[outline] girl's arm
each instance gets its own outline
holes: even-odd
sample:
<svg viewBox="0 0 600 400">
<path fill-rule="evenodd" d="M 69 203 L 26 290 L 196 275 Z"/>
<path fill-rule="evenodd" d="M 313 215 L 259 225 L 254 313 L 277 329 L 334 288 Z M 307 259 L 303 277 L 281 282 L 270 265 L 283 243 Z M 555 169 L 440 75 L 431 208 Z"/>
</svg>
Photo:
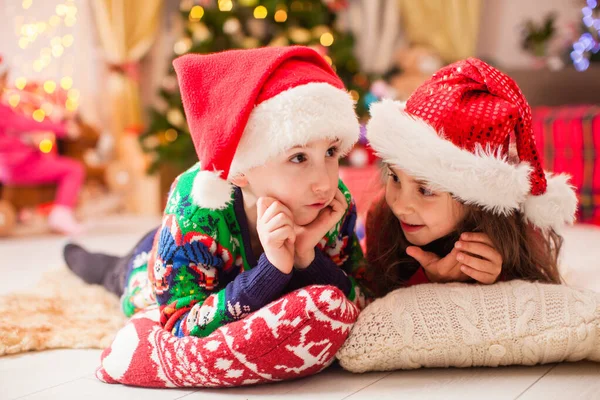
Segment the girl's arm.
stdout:
<svg viewBox="0 0 600 400">
<path fill-rule="evenodd" d="M 51 131 L 60 137 L 65 135 L 67 131 L 65 123 L 54 123 L 48 120 L 38 122 L 29 117 L 17 113 L 7 106 L 0 106 L 0 123 L 5 129 L 17 134 L 27 133 L 33 131 Z"/>
</svg>

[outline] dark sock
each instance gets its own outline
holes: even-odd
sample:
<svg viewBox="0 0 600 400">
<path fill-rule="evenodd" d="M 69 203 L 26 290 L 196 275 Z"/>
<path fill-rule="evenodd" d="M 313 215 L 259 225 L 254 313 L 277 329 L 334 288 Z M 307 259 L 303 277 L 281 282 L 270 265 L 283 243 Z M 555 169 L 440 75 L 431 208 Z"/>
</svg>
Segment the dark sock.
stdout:
<svg viewBox="0 0 600 400">
<path fill-rule="evenodd" d="M 87 283 L 94 284 L 101 284 L 106 276 L 110 274 L 118 263 L 121 257 L 97 253 L 91 253 L 78 245 L 69 243 L 63 248 L 63 256 L 68 266 L 73 272 Z"/>
</svg>

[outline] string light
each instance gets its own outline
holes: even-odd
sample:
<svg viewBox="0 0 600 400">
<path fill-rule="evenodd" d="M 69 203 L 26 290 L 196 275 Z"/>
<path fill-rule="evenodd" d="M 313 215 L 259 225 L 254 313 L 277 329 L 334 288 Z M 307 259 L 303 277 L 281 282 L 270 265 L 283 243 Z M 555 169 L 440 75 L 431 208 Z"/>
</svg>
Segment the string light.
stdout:
<svg viewBox="0 0 600 400">
<path fill-rule="evenodd" d="M 9 105 L 14 108 L 19 104 L 20 100 L 20 96 L 17 94 L 12 94 L 9 98 Z"/>
<path fill-rule="evenodd" d="M 15 86 L 20 90 L 24 89 L 27 83 L 27 82 L 26 78 L 22 77 L 18 77 L 15 82 Z"/>
<path fill-rule="evenodd" d="M 47 28 L 47 24 L 44 22 L 39 22 L 35 25 L 37 25 L 37 29 L 38 33 L 44 33 Z"/>
<path fill-rule="evenodd" d="M 64 47 L 61 45 L 57 45 L 52 47 L 52 54 L 55 58 L 59 58 L 64 52 Z"/>
<path fill-rule="evenodd" d="M 44 39 L 49 41 L 46 46 L 41 49 L 39 57 L 32 62 L 32 69 L 36 72 L 40 72 L 51 64 L 53 58 L 59 58 L 64 56 L 66 48 L 72 47 L 75 41 L 73 34 L 67 33 L 61 36 L 50 37 L 40 35 L 46 32 L 51 32 L 64 21 L 64 26 L 71 27 L 76 24 L 78 10 L 73 0 L 63 0 L 61 4 L 56 5 L 54 14 L 44 21 L 36 21 L 29 23 L 25 23 L 27 17 L 21 16 L 15 17 L 15 34 L 19 36 L 18 41 L 19 47 L 23 49 L 29 48 L 31 44 L 40 39 Z M 42 85 L 44 92 L 50 95 L 56 93 L 59 83 L 61 88 L 69 92 L 64 105 L 70 112 L 78 109 L 79 91 L 73 88 L 73 79 L 67 71 L 72 69 L 72 60 L 62 66 L 63 77 L 59 81 L 51 80 L 46 80 Z M 37 121 L 42 121 L 48 116 L 52 114 L 56 105 L 54 101 L 50 100 L 45 102 L 32 113 L 32 118 Z M 24 77 L 20 77 L 15 80 L 15 87 L 19 90 L 25 90 L 28 81 Z M 9 103 L 13 108 L 21 104 L 21 95 L 14 94 L 9 97 Z M 31 8 L 33 0 L 22 0 L 23 9 L 27 10 Z M 16 64 L 20 63 L 15 59 Z"/>
<path fill-rule="evenodd" d="M 174 142 L 177 138 L 178 137 L 178 133 L 175 129 L 171 128 L 170 128 L 165 131 L 165 139 L 170 142 Z"/>
<path fill-rule="evenodd" d="M 233 4 L 231 0 L 219 0 L 218 5 L 219 10 L 223 12 L 227 12 L 232 10 L 233 6 Z"/>
<path fill-rule="evenodd" d="M 322 46 L 328 47 L 332 45 L 334 41 L 334 37 L 333 36 L 330 32 L 325 32 L 327 33 L 322 34 L 320 38 L 320 42 Z"/>
<path fill-rule="evenodd" d="M 19 46 L 21 49 L 25 49 L 27 48 L 29 44 L 29 40 L 26 38 L 20 38 L 19 41 Z"/>
<path fill-rule="evenodd" d="M 184 54 L 188 52 L 192 45 L 192 41 L 190 38 L 186 37 L 177 41 L 174 46 L 174 50 L 176 54 L 180 55 Z"/>
<path fill-rule="evenodd" d="M 46 93 L 51 94 L 55 91 L 56 87 L 56 83 L 54 81 L 50 80 L 49 80 L 45 82 L 43 87 L 46 92 Z"/>
<path fill-rule="evenodd" d="M 71 77 L 67 76 L 62 78 L 60 83 L 62 88 L 66 90 L 67 90 L 71 89 L 73 82 Z"/>
<path fill-rule="evenodd" d="M 67 6 L 63 4 L 60 4 L 56 6 L 56 14 L 59 16 L 64 16 L 67 14 L 68 8 Z"/>
<path fill-rule="evenodd" d="M 47 139 L 44 139 L 40 141 L 39 146 L 40 151 L 44 153 L 50 153 L 53 147 L 53 144 L 51 140 Z"/>
<path fill-rule="evenodd" d="M 277 22 L 281 23 L 286 21 L 288 17 L 287 13 L 285 10 L 281 9 L 279 10 L 277 10 L 274 16 L 274 20 Z"/>
<path fill-rule="evenodd" d="M 36 109 L 33 113 L 32 117 L 35 121 L 40 122 L 42 122 L 45 118 L 46 114 L 45 114 L 44 110 L 40 109 Z"/>
<path fill-rule="evenodd" d="M 80 93 L 78 89 L 73 89 L 75 88 L 68 90 L 68 98 L 72 100 L 73 101 L 77 102 L 80 96 Z"/>
<path fill-rule="evenodd" d="M 583 33 L 573 45 L 573 51 L 569 54 L 577 71 L 584 71 L 589 68 L 590 63 L 589 59 L 592 54 L 597 54 L 600 50 L 600 23 L 600 18 L 594 18 L 594 11 L 597 11 L 598 4 L 597 0 L 587 0 L 587 6 L 582 9 L 583 18 L 582 19 L 585 25 L 589 28 L 588 32 Z"/>
<path fill-rule="evenodd" d="M 70 98 L 68 98 L 65 103 L 65 106 L 68 111 L 72 112 L 76 111 L 78 107 L 78 103 L 72 99 Z"/>
<path fill-rule="evenodd" d="M 70 34 L 66 34 L 68 35 L 63 36 L 62 41 L 62 45 L 65 47 L 70 47 L 74 42 L 74 37 Z"/>
<path fill-rule="evenodd" d="M 254 17 L 257 19 L 264 19 L 267 17 L 268 13 L 267 8 L 263 6 L 259 6 L 254 9 Z"/>
<path fill-rule="evenodd" d="M 75 16 L 67 16 L 65 19 L 65 26 L 69 27 L 73 27 L 75 25 L 76 21 L 76 20 Z"/>
<path fill-rule="evenodd" d="M 204 15 L 204 10 L 201 6 L 197 5 L 193 7 L 192 8 L 189 15 L 189 20 L 192 21 L 199 21 Z"/>
</svg>

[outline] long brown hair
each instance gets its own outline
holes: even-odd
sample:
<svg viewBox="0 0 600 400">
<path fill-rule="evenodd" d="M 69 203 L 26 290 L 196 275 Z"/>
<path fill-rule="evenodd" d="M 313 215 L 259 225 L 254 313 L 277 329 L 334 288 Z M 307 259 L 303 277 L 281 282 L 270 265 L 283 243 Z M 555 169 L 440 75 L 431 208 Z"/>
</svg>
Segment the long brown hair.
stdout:
<svg viewBox="0 0 600 400">
<path fill-rule="evenodd" d="M 480 206 L 466 205 L 466 216 L 454 232 L 423 247 L 425 251 L 432 252 L 442 257 L 448 254 L 462 233 L 467 232 L 479 232 L 487 234 L 503 258 L 502 275 L 504 280 L 519 279 L 559 284 L 561 280 L 558 269 L 558 256 L 564 239 L 554 231 L 542 232 L 526 222 L 520 211 L 508 216 L 499 216 L 483 210 Z M 373 285 L 372 290 L 376 296 L 382 296 L 392 290 L 402 286 L 413 275 L 420 265 L 416 260 L 406 254 L 406 248 L 411 245 L 405 237 L 398 221 L 383 196 L 371 209 L 367 218 L 366 232 L 367 236 L 367 277 Z"/>
</svg>

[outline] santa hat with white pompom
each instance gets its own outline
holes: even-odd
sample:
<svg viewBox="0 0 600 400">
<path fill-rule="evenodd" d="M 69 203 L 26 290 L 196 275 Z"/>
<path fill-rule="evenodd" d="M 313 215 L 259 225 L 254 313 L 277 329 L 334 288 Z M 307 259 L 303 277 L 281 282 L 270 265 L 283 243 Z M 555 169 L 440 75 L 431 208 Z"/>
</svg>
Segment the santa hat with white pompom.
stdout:
<svg viewBox="0 0 600 400">
<path fill-rule="evenodd" d="M 206 55 L 190 54 L 178 58 L 174 62 L 188 125 L 200 163 L 200 171 L 193 182 L 192 195 L 194 203 L 202 208 L 223 209 L 231 200 L 233 187 L 228 180 L 254 167 L 262 165 L 271 158 L 296 146 L 301 146 L 313 140 L 339 138 L 342 155 L 350 150 L 359 137 L 359 125 L 354 110 L 354 101 L 345 88 L 343 83 L 323 57 L 314 50 L 306 47 L 295 46 L 282 48 L 271 47 L 248 50 L 235 50 Z"/>
<path fill-rule="evenodd" d="M 519 210 L 530 223 L 541 229 L 559 229 L 563 224 L 574 222 L 577 206 L 577 197 L 567 175 L 554 175 L 543 170 L 533 135 L 531 109 L 517 85 L 511 78 L 481 60 L 470 58 L 444 67 L 429 80 L 416 89 L 406 103 L 385 100 L 371 107 L 371 119 L 367 127 L 367 138 L 379 156 L 386 162 L 397 166 L 416 178 L 427 181 L 433 188 L 451 193 L 467 204 L 474 204 L 500 215 L 506 215 Z M 517 153 L 512 158 L 508 150 L 514 146 Z"/>
</svg>

